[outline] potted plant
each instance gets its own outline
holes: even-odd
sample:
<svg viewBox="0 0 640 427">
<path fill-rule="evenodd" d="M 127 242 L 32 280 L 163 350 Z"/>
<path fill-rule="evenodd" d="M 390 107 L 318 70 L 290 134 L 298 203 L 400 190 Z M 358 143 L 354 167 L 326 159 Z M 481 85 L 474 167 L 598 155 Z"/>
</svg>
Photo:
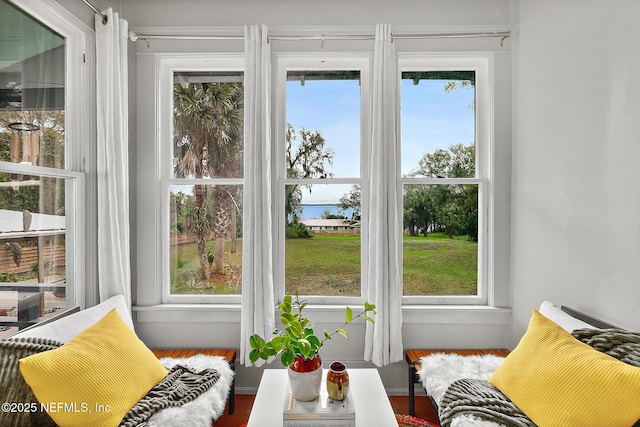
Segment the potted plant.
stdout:
<svg viewBox="0 0 640 427">
<path fill-rule="evenodd" d="M 291 295 L 285 296 L 284 301 L 277 307 L 281 311 L 280 319 L 284 326 L 282 330 L 275 329 L 272 336 L 268 341 L 257 334 L 250 336 L 250 344 L 252 349 L 250 353 L 250 362 L 255 363 L 258 359 L 267 360 L 280 354 L 280 361 L 287 369 L 293 394 L 299 400 L 312 400 L 318 397 L 322 375 L 322 363 L 318 352 L 327 340 L 332 339 L 334 335 L 339 334 L 348 339 L 349 337 L 344 327 L 359 317 L 373 323 L 373 319 L 368 313 L 376 314 L 375 305 L 365 302 L 363 311 L 354 316 L 351 308 L 347 306 L 345 310 L 345 322 L 331 333 L 325 329 L 321 338 L 315 334 L 312 321 L 303 315 L 303 310 L 309 302 L 300 299 L 296 291 L 295 301 Z"/>
</svg>

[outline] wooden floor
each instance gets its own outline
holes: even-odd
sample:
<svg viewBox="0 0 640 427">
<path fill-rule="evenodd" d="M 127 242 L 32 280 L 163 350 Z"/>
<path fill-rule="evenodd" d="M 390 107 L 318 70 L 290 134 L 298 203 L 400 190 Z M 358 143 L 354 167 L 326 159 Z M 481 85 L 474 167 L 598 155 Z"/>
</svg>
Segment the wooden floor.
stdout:
<svg viewBox="0 0 640 427">
<path fill-rule="evenodd" d="M 228 410 L 225 409 L 224 415 L 220 417 L 217 421 L 213 423 L 213 427 L 239 427 L 248 422 L 249 415 L 254 401 L 255 395 L 237 395 L 235 399 L 235 410 L 234 414 L 228 414 Z M 420 395 L 415 397 L 415 416 L 434 423 L 438 422 L 436 413 L 425 395 Z M 392 406 L 395 413 L 402 414 L 408 414 L 408 396 L 390 396 L 389 398 Z"/>
</svg>

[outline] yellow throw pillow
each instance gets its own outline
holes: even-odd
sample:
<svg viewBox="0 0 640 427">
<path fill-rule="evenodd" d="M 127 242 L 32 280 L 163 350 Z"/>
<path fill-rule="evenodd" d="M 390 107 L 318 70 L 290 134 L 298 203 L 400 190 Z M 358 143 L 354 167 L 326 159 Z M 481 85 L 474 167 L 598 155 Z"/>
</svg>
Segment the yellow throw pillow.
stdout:
<svg viewBox="0 0 640 427">
<path fill-rule="evenodd" d="M 631 427 L 640 417 L 640 368 L 634 367 L 598 351 L 579 341 L 555 323 L 534 310 L 527 331 L 516 348 L 507 357 L 490 378 L 489 382 L 500 390 L 520 408 L 530 419 L 540 427 L 600 427 L 605 424 L 612 427 Z"/>
<path fill-rule="evenodd" d="M 125 414 L 152 388 L 166 376 L 167 371 L 149 349 L 142 343 L 116 310 L 113 309 L 93 325 L 77 335 L 66 344 L 56 349 L 26 357 L 20 360 L 20 371 L 42 406 L 56 423 L 61 426 L 105 426 L 117 426 Z"/>
</svg>

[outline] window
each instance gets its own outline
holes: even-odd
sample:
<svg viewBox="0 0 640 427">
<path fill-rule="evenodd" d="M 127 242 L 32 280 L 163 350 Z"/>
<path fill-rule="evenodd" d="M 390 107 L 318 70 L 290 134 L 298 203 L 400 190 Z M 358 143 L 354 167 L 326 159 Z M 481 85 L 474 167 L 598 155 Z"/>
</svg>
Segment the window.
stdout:
<svg viewBox="0 0 640 427">
<path fill-rule="evenodd" d="M 68 88 L 78 89 L 84 80 L 78 78 L 67 84 L 69 76 L 77 74 L 80 67 L 76 61 L 70 62 L 69 52 L 75 53 L 80 43 L 77 38 L 63 35 L 5 0 L 0 2 L 0 37 L 4 41 L 0 63 L 0 337 L 42 320 L 55 313 L 83 302 L 83 294 L 77 286 L 84 281 L 84 232 L 83 228 L 84 196 L 84 174 L 70 170 L 78 161 L 80 149 L 73 157 L 70 149 L 78 135 L 75 125 L 85 117 L 82 113 L 69 120 L 69 112 L 80 110 L 79 99 L 68 95 Z M 58 12 L 45 4 L 40 12 L 53 21 L 59 20 Z M 71 24 L 66 23 L 59 27 L 66 33 Z"/>
<path fill-rule="evenodd" d="M 404 304 L 478 304 L 487 302 L 489 229 L 487 217 L 489 210 L 488 199 L 490 191 L 488 176 L 489 116 L 488 58 L 484 55 L 429 56 L 405 55 L 401 58 L 401 171 L 402 204 L 396 208 L 403 213 L 402 273 Z M 365 295 L 362 274 L 366 265 L 366 212 L 362 212 L 362 188 L 366 188 L 368 137 L 363 131 L 367 107 L 367 71 L 363 65 L 347 67 L 344 59 L 325 57 L 317 60 L 281 57 L 279 73 L 285 93 L 278 129 L 283 129 L 277 142 L 280 149 L 280 192 L 282 203 L 281 241 L 283 294 L 299 293 L 316 302 L 346 301 Z M 307 162 L 300 168 L 295 162 Z"/>
<path fill-rule="evenodd" d="M 158 131 L 142 128 L 139 148 L 154 155 L 140 157 L 139 207 L 149 203 L 159 207 L 158 222 L 144 220 L 154 213 L 138 208 L 138 232 L 145 236 L 139 243 L 139 298 L 148 303 L 239 303 L 242 285 L 243 128 L 242 115 L 243 54 L 176 54 L 139 54 L 139 71 L 143 76 L 160 64 L 156 86 Z M 276 301 L 286 294 L 298 293 L 313 304 L 361 304 L 367 293 L 365 274 L 368 262 L 367 207 L 370 139 L 370 54 L 283 53 L 275 51 L 273 77 L 273 197 L 274 281 Z M 400 175 L 387 177 L 389 185 L 397 185 L 402 196 L 395 207 L 404 219 L 398 230 L 403 242 L 401 257 L 404 304 L 487 304 L 492 272 L 492 184 L 491 180 L 492 120 L 491 55 L 462 53 L 458 54 L 399 54 L 400 88 L 399 133 Z M 142 84 L 140 96 L 154 97 Z M 152 186 L 158 194 L 146 194 Z M 138 124 L 154 123 L 143 118 Z M 156 280 L 152 272 L 162 272 Z"/>
<path fill-rule="evenodd" d="M 171 147 L 164 151 L 162 190 L 166 199 L 164 227 L 166 251 L 163 256 L 165 269 L 163 296 L 165 302 L 214 301 L 221 296 L 241 294 L 242 248 L 243 142 L 243 74 L 238 61 L 232 62 L 210 60 L 180 61 L 179 69 L 174 62 L 168 61 L 164 69 L 172 84 L 165 87 L 167 124 L 162 136 L 162 147 Z"/>
<path fill-rule="evenodd" d="M 400 59 L 401 129 L 400 147 L 402 200 L 397 209 L 402 212 L 402 273 L 404 304 L 481 304 L 487 302 L 489 233 L 487 216 L 489 211 L 488 147 L 490 143 L 488 68 L 489 60 L 485 55 L 428 56 L 406 55 Z M 365 130 L 368 93 L 366 62 L 327 57 L 315 59 L 281 56 L 279 64 L 281 106 L 278 124 L 279 172 L 281 259 L 281 295 L 298 292 L 313 302 L 345 302 L 361 299 L 366 289 L 361 276 L 367 264 L 367 240 L 362 188 L 366 188 L 368 137 Z"/>
<path fill-rule="evenodd" d="M 403 241 L 402 252 L 403 292 L 406 303 L 486 303 L 486 277 L 487 213 L 488 181 L 485 157 L 489 143 L 488 126 L 484 121 L 488 116 L 487 59 L 469 57 L 414 58 L 401 60 L 401 146 Z"/>
<path fill-rule="evenodd" d="M 362 274 L 363 244 L 361 203 L 363 135 L 362 119 L 367 110 L 365 106 L 367 71 L 366 60 L 327 58 L 313 59 L 287 58 L 280 61 L 279 87 L 286 95 L 278 127 L 280 133 L 277 139 L 280 171 L 279 187 L 281 216 L 282 220 L 278 227 L 281 245 L 281 265 L 283 293 L 290 294 L 298 293 L 315 302 L 358 300 L 363 296 Z"/>
</svg>

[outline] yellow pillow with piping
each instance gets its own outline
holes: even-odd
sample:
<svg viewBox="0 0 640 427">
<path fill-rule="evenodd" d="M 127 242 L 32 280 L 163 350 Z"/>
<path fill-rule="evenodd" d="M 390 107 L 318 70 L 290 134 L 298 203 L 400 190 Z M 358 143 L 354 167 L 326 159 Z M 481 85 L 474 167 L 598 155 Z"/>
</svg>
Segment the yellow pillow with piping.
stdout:
<svg viewBox="0 0 640 427">
<path fill-rule="evenodd" d="M 600 427 L 604 424 L 613 427 L 631 427 L 640 417 L 640 368 L 629 365 L 603 353 L 579 341 L 557 324 L 534 310 L 528 328 L 518 345 L 492 375 L 488 381 L 501 391 L 519 407 L 539 427 Z"/>
<path fill-rule="evenodd" d="M 42 406 L 56 423 L 61 426 L 94 426 L 98 427 L 117 426 L 126 413 L 159 382 L 165 377 L 168 372 L 159 361 L 123 320 L 116 310 L 113 309 L 97 322 L 77 335 L 67 343 L 56 349 L 32 355 L 20 360 L 20 370 L 25 380 Z"/>
</svg>

